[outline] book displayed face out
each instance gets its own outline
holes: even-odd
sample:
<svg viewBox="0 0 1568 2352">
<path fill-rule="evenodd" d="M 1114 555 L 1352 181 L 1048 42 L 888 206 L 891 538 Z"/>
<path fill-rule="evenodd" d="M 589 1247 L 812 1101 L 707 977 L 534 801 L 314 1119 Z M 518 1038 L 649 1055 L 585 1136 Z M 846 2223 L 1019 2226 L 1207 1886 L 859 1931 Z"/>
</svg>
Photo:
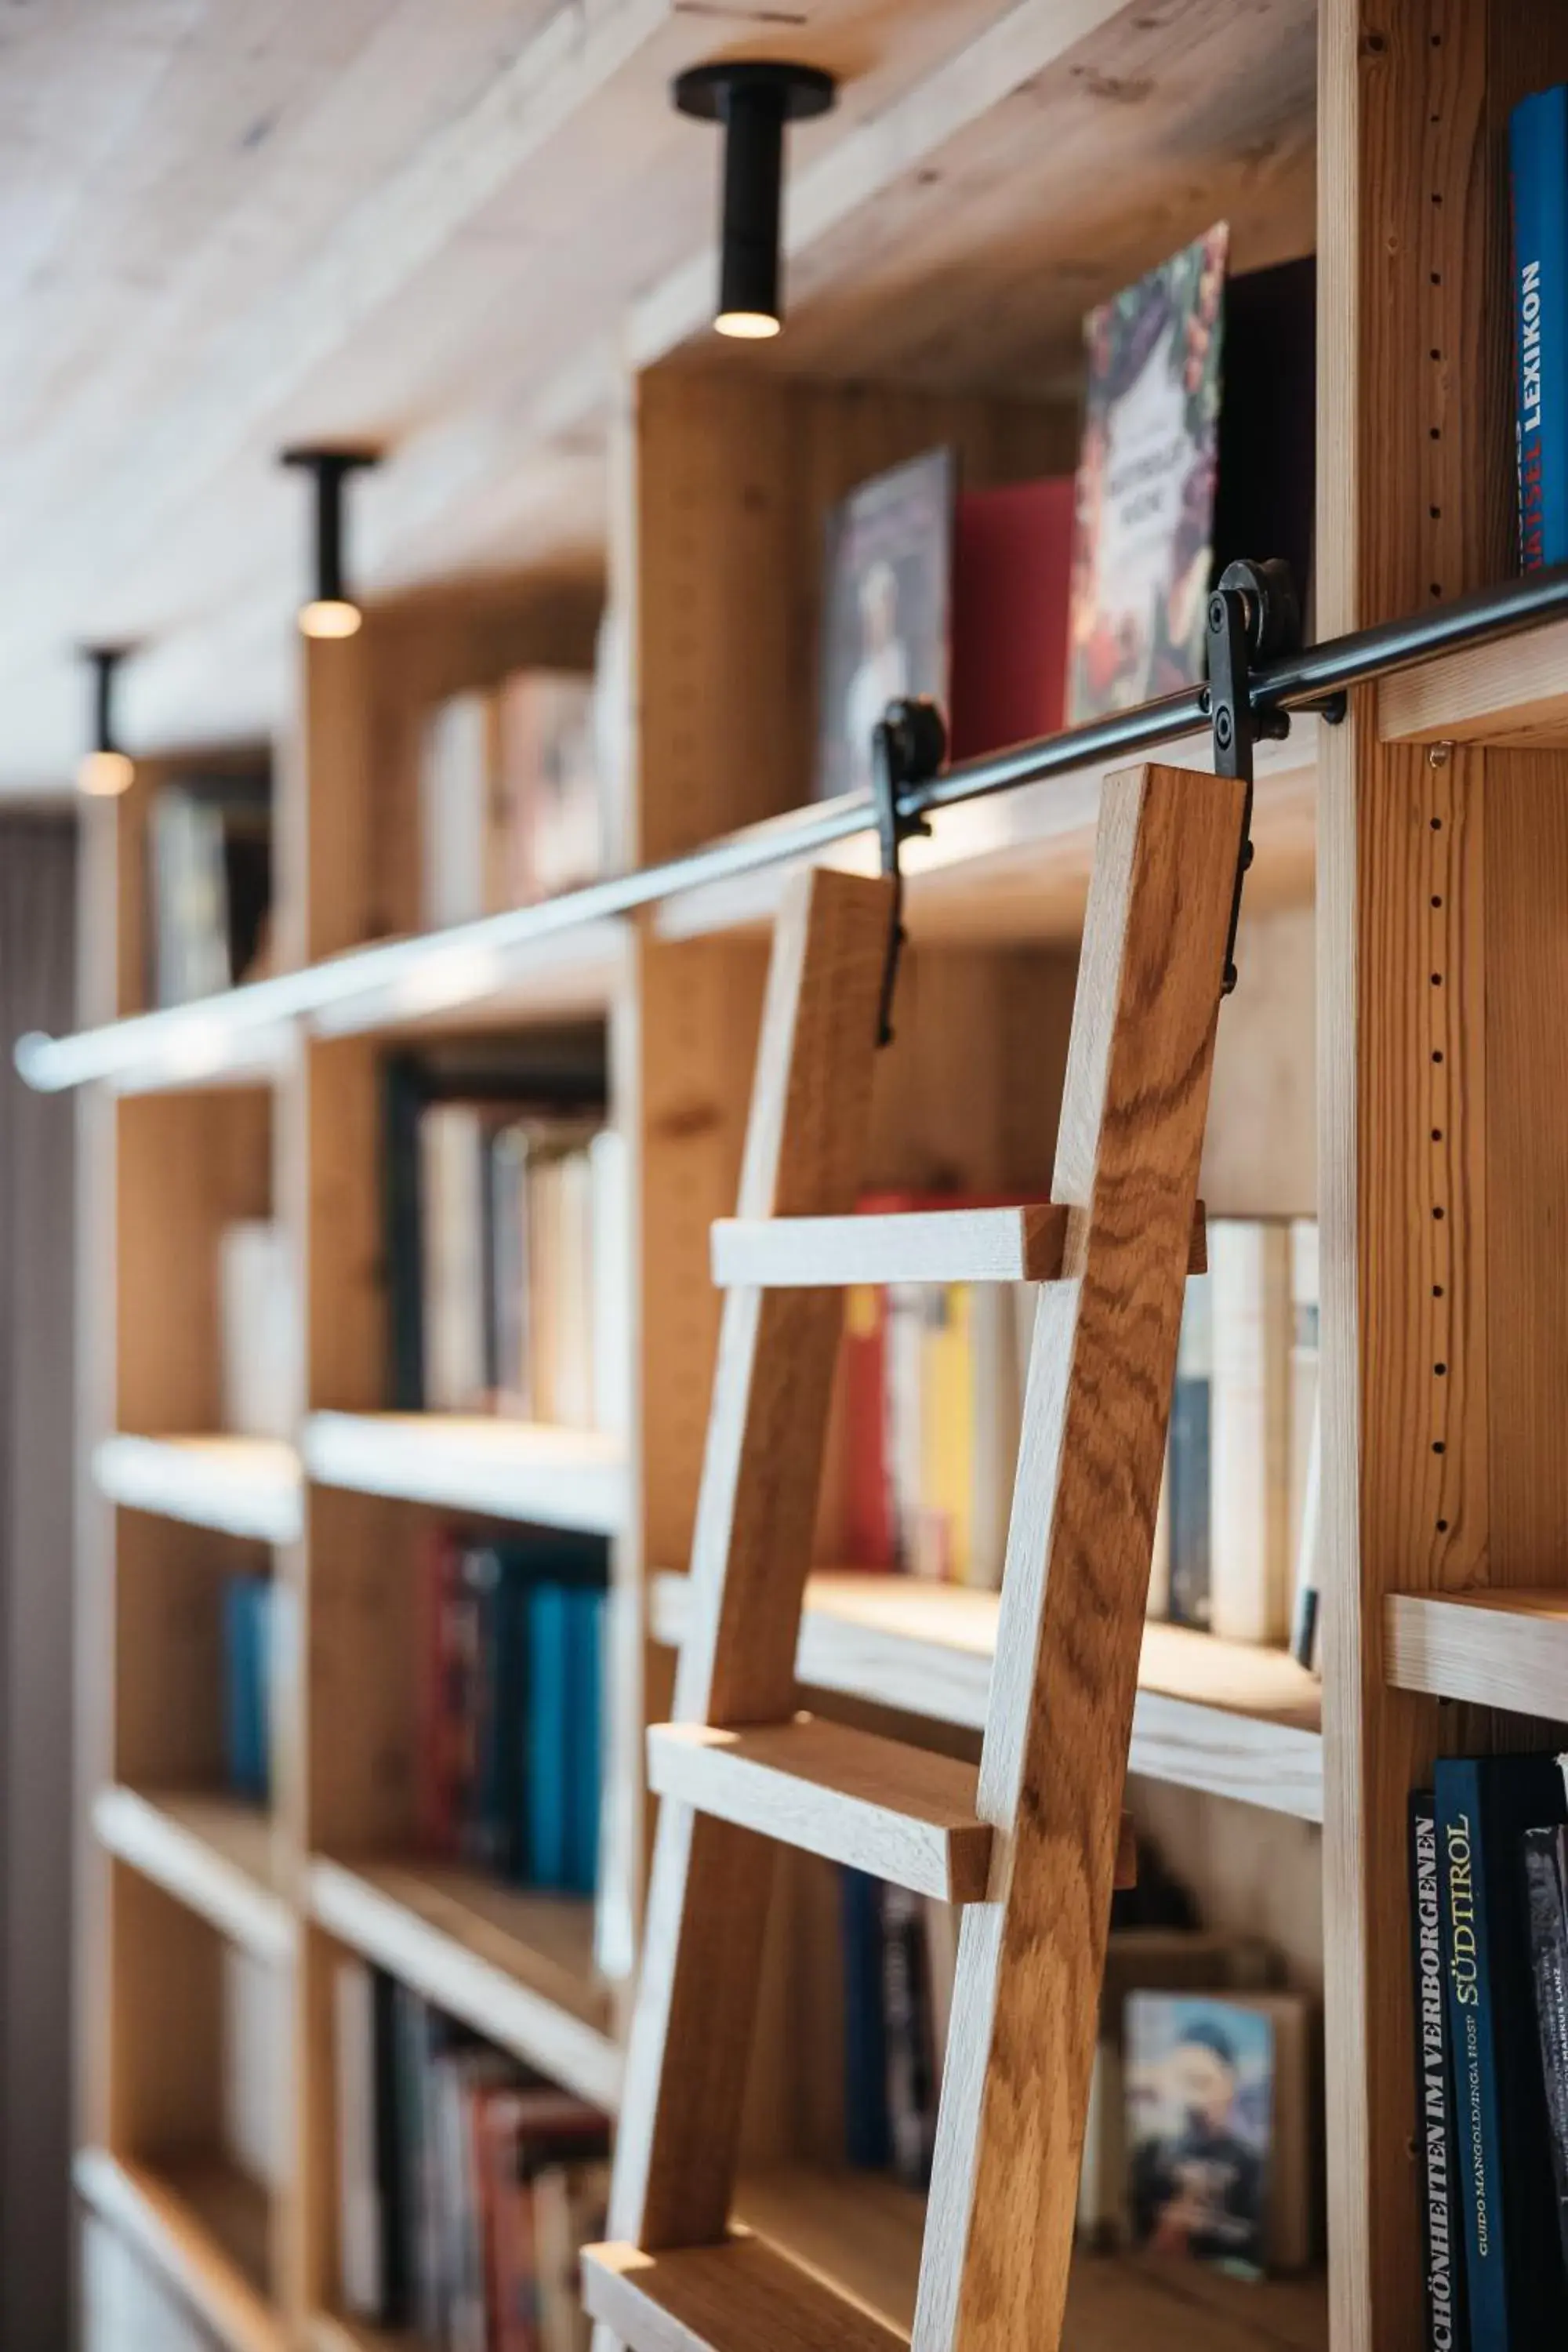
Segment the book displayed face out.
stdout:
<svg viewBox="0 0 1568 2352">
<path fill-rule="evenodd" d="M 1203 671 L 1205 604 L 1212 557 L 1221 387 L 1222 314 L 1229 230 L 1222 224 L 1090 314 L 1086 323 L 1088 383 L 1084 436 L 1078 479 L 1068 714 L 1069 723 L 1082 723 L 1196 682 Z"/>
<path fill-rule="evenodd" d="M 953 526 L 954 466 L 952 450 L 940 447 L 862 484 L 828 516 L 826 539 L 815 793 L 818 799 L 870 789 L 872 733 L 889 703 L 910 696 L 930 697 L 946 708 L 949 697 L 950 612 Z"/>
</svg>

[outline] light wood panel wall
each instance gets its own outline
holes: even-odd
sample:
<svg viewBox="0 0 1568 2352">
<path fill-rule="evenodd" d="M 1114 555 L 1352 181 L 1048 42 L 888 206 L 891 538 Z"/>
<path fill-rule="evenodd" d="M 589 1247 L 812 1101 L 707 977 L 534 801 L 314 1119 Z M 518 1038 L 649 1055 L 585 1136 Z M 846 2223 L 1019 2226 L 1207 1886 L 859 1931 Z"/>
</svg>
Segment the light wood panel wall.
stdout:
<svg viewBox="0 0 1568 2352">
<path fill-rule="evenodd" d="M 1335 2352 L 1413 2352 L 1420 2333 L 1417 2199 L 1408 2144 L 1413 2094 L 1404 1868 L 1405 1801 L 1440 1746 L 1491 1736 L 1487 1726 L 1384 1687 L 1383 1595 L 1563 1577 L 1568 1511 L 1560 1440 L 1550 1428 L 1549 1368 L 1568 1343 L 1568 1286 L 1552 1233 L 1568 1139 L 1555 1099 L 1541 1095 L 1528 1004 L 1549 992 L 1568 952 L 1568 835 L 1550 804 L 1563 765 L 1541 755 L 1380 746 L 1368 707 L 1324 739 L 1319 866 L 1325 1421 L 1327 1977 L 1332 2288 Z M 1325 635 L 1419 609 L 1511 573 L 1513 446 L 1504 126 L 1517 97 L 1568 73 L 1568 17 L 1515 0 L 1324 0 L 1321 11 L 1320 417 L 1319 623 Z"/>
</svg>

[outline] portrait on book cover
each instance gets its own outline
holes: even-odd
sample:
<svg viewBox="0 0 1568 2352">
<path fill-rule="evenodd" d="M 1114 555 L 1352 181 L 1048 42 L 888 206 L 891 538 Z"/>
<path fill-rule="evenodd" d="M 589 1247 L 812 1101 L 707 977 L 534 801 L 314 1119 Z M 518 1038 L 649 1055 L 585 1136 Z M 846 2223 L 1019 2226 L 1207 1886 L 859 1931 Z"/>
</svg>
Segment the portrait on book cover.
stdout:
<svg viewBox="0 0 1568 2352">
<path fill-rule="evenodd" d="M 1197 2259 L 1248 2276 L 1260 2273 L 1264 2258 L 1268 2158 L 1272 2124 L 1274 2063 L 1272 2022 L 1268 2015 L 1237 2003 L 1209 1998 L 1140 1992 L 1129 1997 L 1125 2015 L 1129 2205 L 1133 2242 L 1157 2253 Z"/>
<path fill-rule="evenodd" d="M 860 485 L 829 516 L 826 536 L 815 794 L 818 799 L 870 789 L 872 734 L 889 703 L 914 695 L 948 702 L 954 482 L 953 453 L 941 447 Z"/>
<path fill-rule="evenodd" d="M 1223 223 L 1093 312 L 1086 321 L 1088 375 L 1084 432 L 1077 482 L 1068 684 L 1068 723 L 1079 724 L 1194 683 L 1202 677 L 1216 487 L 1224 292 L 1229 231 Z"/>
</svg>

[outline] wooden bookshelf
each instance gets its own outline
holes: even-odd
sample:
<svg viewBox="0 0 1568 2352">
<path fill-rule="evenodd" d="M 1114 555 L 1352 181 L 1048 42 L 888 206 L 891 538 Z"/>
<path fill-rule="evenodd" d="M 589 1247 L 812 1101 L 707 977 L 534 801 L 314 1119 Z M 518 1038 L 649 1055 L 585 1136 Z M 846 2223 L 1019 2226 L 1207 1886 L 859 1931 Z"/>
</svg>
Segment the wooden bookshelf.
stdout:
<svg viewBox="0 0 1568 2352">
<path fill-rule="evenodd" d="M 264 1808 L 224 1795 L 181 1791 L 148 1792 L 123 1787 L 100 1788 L 93 1801 L 93 1826 L 100 1844 L 207 1920 L 221 1934 L 268 1961 L 291 1961 L 298 1946 L 298 1916 L 279 1868 L 281 1842 Z"/>
<path fill-rule="evenodd" d="M 710 1223 L 733 1213 L 768 936 L 782 866 L 629 911 L 613 895 L 421 934 L 416 757 L 425 711 L 513 667 L 587 666 L 607 597 L 626 635 L 621 856 L 646 865 L 799 805 L 810 777 L 822 523 L 856 482 L 946 441 L 968 488 L 1070 467 L 1084 308 L 1225 215 L 1239 269 L 1314 249 L 1320 259 L 1316 628 L 1320 636 L 1421 611 L 1510 570 L 1510 417 L 1498 131 L 1523 89 L 1568 75 L 1568 26 L 1526 0 L 808 6 L 788 42 L 847 76 L 842 107 L 792 145 L 787 331 L 774 347 L 721 352 L 708 336 L 713 144 L 668 115 L 668 72 L 721 45 L 700 12 L 610 8 L 580 44 L 546 30 L 503 64 L 464 150 L 470 170 L 398 182 L 389 301 L 412 336 L 429 277 L 411 265 L 430 185 L 486 233 L 465 240 L 450 283 L 453 332 L 498 302 L 498 247 L 484 200 L 572 227 L 574 290 L 515 256 L 516 331 L 482 337 L 480 407 L 424 433 L 380 481 L 375 562 L 428 585 L 369 595 L 357 638 L 301 647 L 271 720 L 278 761 L 278 908 L 271 975 L 201 1004 L 150 1012 L 144 993 L 145 763 L 125 801 L 87 813 L 84 1026 L 24 1063 L 46 1087 L 82 1087 L 81 1699 L 92 1852 L 83 1878 L 82 2196 L 226 2345 L 415 2352 L 331 2313 L 338 2301 L 332 1972 L 358 1953 L 553 2079 L 617 2106 L 651 1813 L 644 1735 L 668 1708 L 721 1306 L 710 1279 Z M 1568 1193 L 1568 1126 L 1551 1077 L 1568 992 L 1568 625 L 1447 658 L 1358 692 L 1342 725 L 1306 716 L 1261 748 L 1239 984 L 1222 1016 L 1203 1191 L 1212 1216 L 1319 1213 L 1323 1239 L 1324 1525 L 1330 1596 L 1321 1685 L 1279 1654 L 1152 1623 L 1143 1642 L 1128 1803 L 1216 1925 L 1270 1936 L 1294 1985 L 1326 1999 L 1327 2275 L 1247 2287 L 1126 2261 L 1079 2263 L 1067 2340 L 1076 2352 L 1188 2341 L 1204 2352 L 1415 2352 L 1419 2338 L 1405 1792 L 1462 1736 L 1506 1745 L 1527 1717 L 1568 1722 L 1568 1452 L 1559 1442 L 1568 1267 L 1551 1245 Z M 603 1038 L 608 1115 L 628 1147 L 629 1425 L 615 1434 L 389 1411 L 380 1091 L 395 1045 L 509 1033 Z M 1100 766 L 944 814 L 909 848 L 909 930 L 893 1048 L 878 1073 L 868 1185 L 1016 1195 L 1049 1169 Z M 605 1779 L 615 1833 L 598 1915 L 416 1855 L 420 1548 L 435 1525 L 541 1525 L 612 1541 Z M 886 2181 L 844 2176 L 831 2053 L 841 2021 L 837 1918 L 822 1866 L 780 1870 L 746 2125 L 742 2216 L 905 2328 L 921 2208 Z M 804 1691 L 843 1720 L 892 1717 L 926 1746 L 972 1758 L 996 1647 L 993 1595 L 825 1568 L 813 1580 L 796 1662 Z M 227 1220 L 271 1214 L 287 1224 L 300 1270 L 302 1413 L 292 1443 L 221 1435 L 215 1237 Z M 218 1990 L 229 1947 L 288 1970 L 296 2088 L 289 2177 L 270 2198 L 217 2157 Z M 289 1632 L 266 1815 L 226 1802 L 215 1594 L 230 1566 L 273 1573 Z M 345 383 L 384 380 L 371 346 L 334 324 Z M 848 871 L 875 858 L 861 835 L 828 854 Z"/>
<path fill-rule="evenodd" d="M 280 1441 L 228 1436 L 150 1437 L 119 1434 L 105 1438 L 93 1449 L 92 1475 L 100 1494 L 115 1504 L 271 1545 L 286 1545 L 298 1540 L 302 1526 L 302 1482 L 298 1452 Z"/>
<path fill-rule="evenodd" d="M 86 2148 L 78 2154 L 74 2176 L 78 2193 L 95 2214 L 125 2235 L 168 2285 L 232 2352 L 284 2352 L 289 2338 L 282 2321 L 263 2289 L 268 2224 L 265 2194 L 235 2168 L 216 2159 L 177 2161 L 158 2168 L 121 2161 L 101 2149 Z"/>
<path fill-rule="evenodd" d="M 309 1475 L 319 1483 L 363 1494 L 608 1536 L 625 1525 L 626 1503 L 626 1450 L 618 1442 L 595 1433 L 478 1416 L 317 1413 L 305 1425 L 302 1454 Z"/>
<path fill-rule="evenodd" d="M 1317 1679 L 1285 1655 L 1162 1623 L 1146 1627 L 1131 1769 L 1157 1780 L 1321 1822 L 1322 1817 L 1321 1692 Z M 818 1571 L 810 1580 L 796 1668 L 804 1686 L 978 1731 L 984 1725 L 996 1633 L 997 1595 L 907 1578 L 853 1571 Z M 650 1596 L 650 1625 L 656 1640 L 678 1648 L 687 1623 L 688 1599 L 685 1577 L 668 1572 L 655 1578 Z"/>
<path fill-rule="evenodd" d="M 310 1864 L 308 1895 L 310 1917 L 342 1944 L 355 1949 L 490 2040 L 610 2110 L 618 2101 L 621 2054 L 612 2033 L 611 1994 L 595 1972 L 593 1906 L 588 1901 L 515 1891 L 472 1873 L 426 1863 L 339 1862 L 319 1858 Z"/>
<path fill-rule="evenodd" d="M 1063 2352 L 1120 2352 L 1137 2345 L 1203 2347 L 1203 2352 L 1324 2352 L 1329 2341 L 1325 2277 L 1252 2282 L 1225 2279 L 1194 2264 L 1163 2266 L 1151 2260 L 1082 2254 L 1075 2265 Z M 875 2174 L 785 2168 L 756 2173 L 743 2182 L 738 2210 L 747 2224 L 892 2326 L 907 2332 L 912 2321 L 925 2200 Z"/>
</svg>

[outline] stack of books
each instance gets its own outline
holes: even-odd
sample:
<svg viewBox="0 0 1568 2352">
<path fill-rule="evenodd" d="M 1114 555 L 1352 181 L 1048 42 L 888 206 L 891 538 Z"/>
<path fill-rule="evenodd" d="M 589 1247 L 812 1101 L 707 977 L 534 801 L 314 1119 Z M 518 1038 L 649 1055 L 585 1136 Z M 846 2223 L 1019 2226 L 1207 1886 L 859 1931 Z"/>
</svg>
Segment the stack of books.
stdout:
<svg viewBox="0 0 1568 2352">
<path fill-rule="evenodd" d="M 338 2102 L 340 2296 L 347 2314 L 387 2328 L 411 2327 L 431 2352 L 586 2352 L 589 2337 L 577 2287 L 578 2248 L 602 2234 L 608 2185 L 608 2124 L 605 2116 L 463 2032 L 407 1989 L 355 1959 L 340 1961 L 334 1984 Z"/>
<path fill-rule="evenodd" d="M 1527 2352 L 1568 2337 L 1568 1759 L 1541 1754 L 1438 1759 L 1433 1786 L 1410 1800 L 1412 1958 L 1416 2030 L 1416 2153 L 1426 2250 L 1426 2341 L 1457 2352 Z"/>
<path fill-rule="evenodd" d="M 598 1539 L 542 1536 L 480 1544 L 446 1529 L 432 1535 L 422 1565 L 416 1804 L 422 1846 L 433 1856 L 464 1863 L 520 1885 L 592 1896 L 598 1878 L 605 1595 L 605 1548 Z"/>
</svg>

